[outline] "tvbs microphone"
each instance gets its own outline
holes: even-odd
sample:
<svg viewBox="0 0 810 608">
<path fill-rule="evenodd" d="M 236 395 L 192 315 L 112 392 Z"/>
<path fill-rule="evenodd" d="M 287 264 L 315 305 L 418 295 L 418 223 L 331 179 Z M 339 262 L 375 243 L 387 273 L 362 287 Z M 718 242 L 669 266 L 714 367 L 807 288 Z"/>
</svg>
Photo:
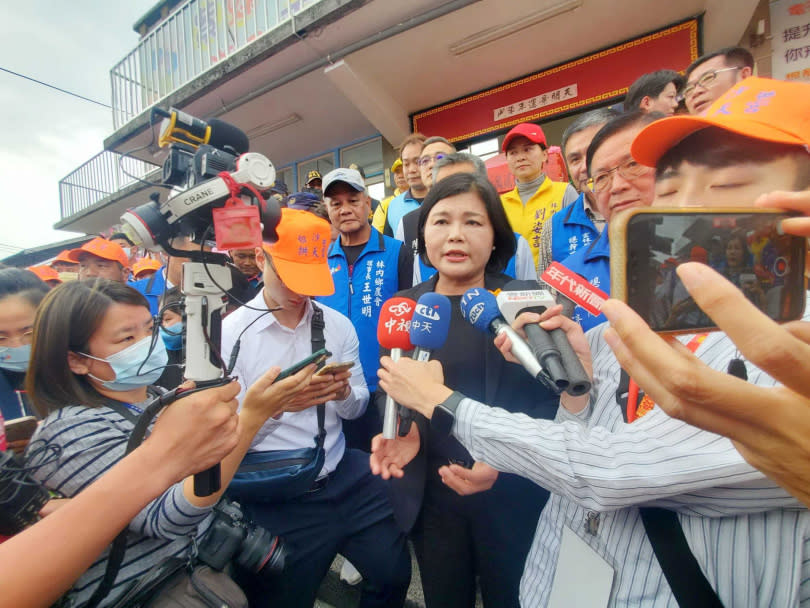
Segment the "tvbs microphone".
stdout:
<svg viewBox="0 0 810 608">
<path fill-rule="evenodd" d="M 433 292 L 422 294 L 416 304 L 410 327 L 410 340 L 414 348 L 412 359 L 420 361 L 428 361 L 433 351 L 443 346 L 449 332 L 451 312 L 451 303 L 447 297 Z M 408 408 L 400 407 L 398 433 L 400 437 L 408 434 L 412 421 L 412 412 Z"/>
<path fill-rule="evenodd" d="M 384 348 L 390 349 L 392 360 L 398 361 L 403 350 L 410 350 L 412 346 L 409 333 L 410 325 L 416 304 L 412 299 L 401 297 L 394 297 L 383 303 L 378 321 L 377 338 L 380 345 Z M 394 439 L 396 435 L 397 417 L 397 407 L 391 396 L 386 395 L 383 425 L 383 438 L 388 439 Z"/>
<path fill-rule="evenodd" d="M 519 334 L 513 330 L 500 313 L 495 296 L 484 288 L 471 288 L 462 296 L 460 304 L 462 316 L 477 329 L 484 332 L 488 331 L 495 335 L 507 334 L 512 344 L 511 352 L 530 375 L 545 384 L 549 384 L 542 368 L 532 350 Z"/>
<path fill-rule="evenodd" d="M 587 393 L 590 389 L 591 383 L 579 359 L 570 344 L 564 331 L 560 328 L 547 332 L 538 324 L 532 323 L 524 326 L 531 348 L 558 393 L 564 391 L 575 396 Z M 533 281 L 512 280 L 497 297 L 497 303 L 506 320 L 511 323 L 521 312 L 534 312 L 539 314 L 556 304 L 555 299 L 548 290 L 537 289 L 537 284 Z"/>
</svg>

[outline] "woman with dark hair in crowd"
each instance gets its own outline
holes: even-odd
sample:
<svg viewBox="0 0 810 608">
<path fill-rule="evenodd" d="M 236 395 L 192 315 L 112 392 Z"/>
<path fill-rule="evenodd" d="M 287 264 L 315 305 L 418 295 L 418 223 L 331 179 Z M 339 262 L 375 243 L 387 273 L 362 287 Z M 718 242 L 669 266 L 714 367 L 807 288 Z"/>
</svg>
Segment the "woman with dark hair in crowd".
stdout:
<svg viewBox="0 0 810 608">
<path fill-rule="evenodd" d="M 35 415 L 23 388 L 25 373 L 28 367 L 35 315 L 38 306 L 50 288 L 32 272 L 15 268 L 1 268 L 0 273 L 0 412 L 5 420 Z"/>
<path fill-rule="evenodd" d="M 56 288 L 43 300 L 34 325 L 33 347 L 26 386 L 35 406 L 46 417 L 29 445 L 28 464 L 34 467 L 32 475 L 53 491 L 70 498 L 82 491 L 122 459 L 136 416 L 162 391 L 152 386 L 168 361 L 163 341 L 156 337 L 147 300 L 138 291 L 117 282 L 102 280 L 66 283 Z M 221 491 L 203 498 L 193 494 L 193 479 L 190 475 L 149 503 L 131 522 L 127 551 L 111 591 L 99 606 L 111 604 L 130 584 L 169 556 L 187 555 L 192 538 L 206 532 L 213 505 L 220 499 Z M 293 376 L 273 384 L 281 368 L 273 367 L 248 390 L 238 417 L 239 439 L 237 446 L 221 463 L 222 489 L 226 488 L 253 437 L 264 422 L 290 404 L 289 392 L 309 383 L 314 365 Z M 74 606 L 84 605 L 98 586 L 107 564 L 107 551 L 82 576 L 68 595 Z M 211 391 L 235 410 L 239 384 L 235 382 L 184 398 L 210 400 Z M 58 454 L 45 462 L 36 456 Z"/>
<path fill-rule="evenodd" d="M 181 384 L 183 380 L 184 363 L 185 359 L 183 339 L 185 324 L 183 318 L 184 306 L 182 293 L 178 287 L 173 287 L 166 292 L 161 301 L 160 307 L 159 332 L 167 352 L 168 364 L 156 384 L 168 390 L 172 390 Z"/>
<path fill-rule="evenodd" d="M 398 521 L 404 530 L 411 530 L 428 608 L 473 607 L 477 576 L 485 605 L 489 607 L 517 607 L 519 582 L 538 518 L 549 492 L 512 474 L 500 474 L 483 462 L 474 462 L 465 448 L 451 436 L 441 436 L 432 430 L 427 419 L 418 415 L 409 436 L 388 441 L 377 435 L 373 442 L 372 470 L 379 474 L 383 458 L 409 463 L 401 478 L 392 480 L 393 500 Z M 442 362 L 446 384 L 500 407 L 535 417 L 552 419 L 560 401 L 518 366 L 505 362 L 487 334 L 478 331 L 462 318 L 459 305 L 462 296 L 469 288 L 499 289 L 512 279 L 501 272 L 516 250 L 516 240 L 494 187 L 485 179 L 469 174 L 456 174 L 437 182 L 423 202 L 418 225 L 418 252 L 422 260 L 438 270 L 433 278 L 398 294 L 417 300 L 422 294 L 432 291 L 447 296 L 451 302 L 450 332 L 444 346 L 433 352 L 432 358 Z M 377 400 L 385 399 L 378 391 Z"/>
</svg>

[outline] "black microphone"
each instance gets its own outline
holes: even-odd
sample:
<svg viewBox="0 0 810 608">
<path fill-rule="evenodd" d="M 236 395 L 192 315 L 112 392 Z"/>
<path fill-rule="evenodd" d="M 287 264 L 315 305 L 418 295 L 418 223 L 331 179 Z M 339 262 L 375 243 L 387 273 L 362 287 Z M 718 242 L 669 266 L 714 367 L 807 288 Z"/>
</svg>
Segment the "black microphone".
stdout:
<svg viewBox="0 0 810 608">
<path fill-rule="evenodd" d="M 571 346 L 564 331 L 560 327 L 548 332 L 537 324 L 526 324 L 524 329 L 535 354 L 559 392 L 563 390 L 574 396 L 585 394 L 591 389 L 591 382 L 581 362 Z M 556 301 L 549 291 L 538 289 L 538 285 L 533 281 L 512 280 L 507 284 L 497 298 L 498 304 L 507 321 L 511 322 L 522 312 L 534 312 L 540 314 L 550 307 L 556 305 Z"/>
<path fill-rule="evenodd" d="M 249 151 L 249 138 L 241 129 L 227 122 L 214 118 L 208 120 L 208 125 L 211 130 L 207 143 L 212 146 L 219 149 L 232 148 L 239 155 L 243 154 Z"/>
<path fill-rule="evenodd" d="M 496 299 L 499 308 L 507 322 L 512 323 L 522 312 L 533 312 L 539 314 L 557 303 L 549 291 L 537 289 L 537 285 L 534 281 L 514 280 L 506 284 Z M 567 373 L 562 360 L 561 354 L 550 334 L 536 323 L 528 323 L 523 328 L 526 334 L 527 340 L 539 362 L 559 393 L 568 388 L 570 384 Z"/>
</svg>

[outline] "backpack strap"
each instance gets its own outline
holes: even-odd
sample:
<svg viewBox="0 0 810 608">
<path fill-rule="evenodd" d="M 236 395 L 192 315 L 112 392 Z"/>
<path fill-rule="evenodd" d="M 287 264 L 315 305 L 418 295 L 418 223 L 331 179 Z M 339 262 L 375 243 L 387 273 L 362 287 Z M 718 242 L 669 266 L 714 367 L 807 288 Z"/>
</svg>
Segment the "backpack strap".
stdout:
<svg viewBox="0 0 810 608">
<path fill-rule="evenodd" d="M 706 578 L 689 546 L 677 514 L 671 510 L 655 507 L 639 507 L 639 512 L 648 538 L 660 566 L 678 604 L 682 608 L 723 608 L 723 604 Z M 629 390 L 630 378 L 626 371 L 622 368 L 620 382 L 615 397 L 625 422 L 627 422 L 627 402 Z"/>
</svg>

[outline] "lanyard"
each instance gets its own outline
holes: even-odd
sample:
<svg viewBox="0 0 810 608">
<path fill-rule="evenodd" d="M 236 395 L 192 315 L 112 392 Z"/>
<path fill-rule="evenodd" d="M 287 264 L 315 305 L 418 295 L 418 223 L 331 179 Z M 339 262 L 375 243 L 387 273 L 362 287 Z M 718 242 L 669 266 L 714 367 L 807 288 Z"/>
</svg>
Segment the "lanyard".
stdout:
<svg viewBox="0 0 810 608">
<path fill-rule="evenodd" d="M 639 387 L 632 377 L 629 382 L 627 404 L 627 422 L 631 423 L 648 413 L 655 405 L 654 401 L 649 396 L 645 394 L 639 403 L 638 397 L 639 393 Z M 705 340 L 708 336 L 708 333 L 701 333 L 694 336 L 685 346 L 694 354 L 697 349 Z"/>
</svg>

